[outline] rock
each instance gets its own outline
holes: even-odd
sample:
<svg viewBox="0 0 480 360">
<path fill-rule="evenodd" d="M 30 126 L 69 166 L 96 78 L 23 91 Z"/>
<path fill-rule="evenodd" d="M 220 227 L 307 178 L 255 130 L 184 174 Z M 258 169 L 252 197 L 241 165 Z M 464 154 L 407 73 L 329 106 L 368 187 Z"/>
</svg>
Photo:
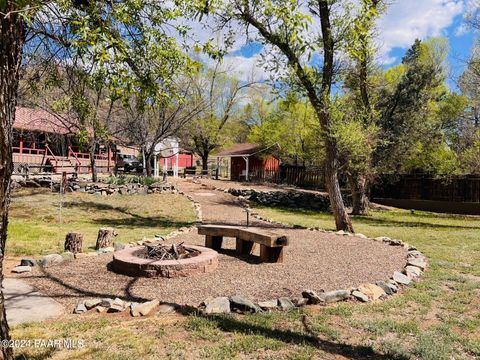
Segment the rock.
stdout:
<svg viewBox="0 0 480 360">
<path fill-rule="evenodd" d="M 230 306 L 232 311 L 235 311 L 243 313 L 249 312 L 250 313 L 262 312 L 262 309 L 258 306 L 248 299 L 244 298 L 240 296 L 233 296 L 229 298 L 230 302 Z"/>
<path fill-rule="evenodd" d="M 405 267 L 404 271 L 407 276 L 411 279 L 415 279 L 420 277 L 422 273 L 421 269 L 415 266 L 413 266 L 409 265 Z"/>
<path fill-rule="evenodd" d="M 153 309 L 159 305 L 159 301 L 158 299 L 154 299 L 154 300 L 142 303 L 136 303 L 131 305 L 131 314 L 133 317 L 144 316 L 148 315 Z"/>
<path fill-rule="evenodd" d="M 392 295 L 393 293 L 393 291 L 388 284 L 383 281 L 378 281 L 377 280 L 376 285 L 383 289 L 384 292 L 388 295 Z"/>
<path fill-rule="evenodd" d="M 21 258 L 20 266 L 28 266 L 32 267 L 36 265 L 37 263 L 38 262 L 34 259 L 30 258 L 23 258 L 22 260 Z"/>
<path fill-rule="evenodd" d="M 337 290 L 333 291 L 327 292 L 320 294 L 320 298 L 323 299 L 323 302 L 328 303 L 336 302 L 345 300 L 349 298 L 350 296 L 350 292 L 346 290 Z"/>
<path fill-rule="evenodd" d="M 111 304 L 108 310 L 108 312 L 121 312 L 125 310 L 128 305 L 126 302 L 118 298 L 115 298 L 115 299 Z"/>
<path fill-rule="evenodd" d="M 75 259 L 78 259 L 87 257 L 87 254 L 85 253 L 77 253 L 75 254 L 74 255 Z"/>
<path fill-rule="evenodd" d="M 74 310 L 74 314 L 81 314 L 87 312 L 87 309 L 85 305 L 83 304 L 85 303 L 78 303 Z"/>
<path fill-rule="evenodd" d="M 101 299 L 101 301 L 99 305 L 100 306 L 106 308 L 110 308 L 111 304 L 112 306 L 113 300 L 108 298 L 103 298 L 105 299 Z"/>
<path fill-rule="evenodd" d="M 230 302 L 228 298 L 226 297 L 218 297 L 213 299 L 205 301 L 205 308 L 203 309 L 203 313 L 206 314 L 215 314 L 230 313 Z"/>
<path fill-rule="evenodd" d="M 66 252 L 65 252 L 59 255 L 65 260 L 71 260 L 75 259 L 75 257 L 73 253 L 68 251 Z"/>
<path fill-rule="evenodd" d="M 425 260 L 421 258 L 411 258 L 407 260 L 407 265 L 410 265 L 422 269 L 420 270 L 425 270 L 425 269 L 427 265 Z"/>
<path fill-rule="evenodd" d="M 369 300 L 368 296 L 361 292 L 362 291 L 355 290 L 352 292 L 352 296 L 353 296 L 357 299 L 363 302 L 368 302 Z"/>
<path fill-rule="evenodd" d="M 87 309 L 91 309 L 95 307 L 96 307 L 102 303 L 102 300 L 98 298 L 94 299 L 89 299 L 84 301 L 84 304 Z"/>
<path fill-rule="evenodd" d="M 104 253 L 111 253 L 115 251 L 114 247 L 104 247 L 106 248 L 102 248 L 98 250 L 97 249 L 97 253 L 101 254 Z"/>
<path fill-rule="evenodd" d="M 424 256 L 420 251 L 416 250 L 409 250 L 408 253 L 407 257 L 410 258 L 424 258 Z"/>
<path fill-rule="evenodd" d="M 385 296 L 385 294 L 384 290 L 380 287 L 376 285 L 370 283 L 366 283 L 359 286 L 357 290 L 361 292 L 366 295 L 369 299 L 374 300 L 374 301 L 379 299 L 383 296 Z"/>
<path fill-rule="evenodd" d="M 22 273 L 31 272 L 32 269 L 31 266 L 16 266 L 10 271 L 13 273 Z"/>
<path fill-rule="evenodd" d="M 296 307 L 300 307 L 304 306 L 308 304 L 308 299 L 303 297 L 296 297 L 298 298 L 293 298 L 292 301 Z"/>
<path fill-rule="evenodd" d="M 399 290 L 398 289 L 396 282 L 391 279 L 390 279 L 386 281 L 387 286 L 389 286 L 391 290 L 395 293 Z"/>
<path fill-rule="evenodd" d="M 108 308 L 106 308 L 108 307 L 98 306 L 95 308 L 98 313 L 102 313 L 108 310 Z"/>
<path fill-rule="evenodd" d="M 169 304 L 161 304 L 156 314 L 158 316 L 173 312 L 176 310 L 177 306 Z"/>
<path fill-rule="evenodd" d="M 282 310 L 289 310 L 295 308 L 295 307 L 294 303 L 288 298 L 286 297 L 282 297 L 278 299 L 278 307 Z"/>
<path fill-rule="evenodd" d="M 335 234 L 340 235 L 348 235 L 348 233 L 342 230 L 338 230 L 340 231 L 335 232 Z"/>
<path fill-rule="evenodd" d="M 400 284 L 405 285 L 409 285 L 411 281 L 412 280 L 405 275 L 397 271 L 395 273 L 394 271 L 393 277 L 392 277 L 394 281 Z"/>
<path fill-rule="evenodd" d="M 306 290 L 302 292 L 302 296 L 307 299 L 307 303 L 310 304 L 318 304 L 324 301 L 323 299 L 319 297 L 317 293 L 312 290 Z"/>
<path fill-rule="evenodd" d="M 125 244 L 116 242 L 114 242 L 113 245 L 114 251 L 117 251 L 125 249 Z"/>
<path fill-rule="evenodd" d="M 62 256 L 58 254 L 48 254 L 50 255 L 43 256 L 40 261 L 39 264 L 44 267 L 46 267 L 59 264 L 63 262 L 64 260 Z"/>
<path fill-rule="evenodd" d="M 265 310 L 269 310 L 274 309 L 276 308 L 278 304 L 278 300 L 276 299 L 272 299 L 274 300 L 270 300 L 259 302 L 258 301 L 258 305 L 261 308 Z"/>
<path fill-rule="evenodd" d="M 355 233 L 354 235 L 359 238 L 365 239 L 369 238 L 367 236 L 361 233 Z"/>
</svg>

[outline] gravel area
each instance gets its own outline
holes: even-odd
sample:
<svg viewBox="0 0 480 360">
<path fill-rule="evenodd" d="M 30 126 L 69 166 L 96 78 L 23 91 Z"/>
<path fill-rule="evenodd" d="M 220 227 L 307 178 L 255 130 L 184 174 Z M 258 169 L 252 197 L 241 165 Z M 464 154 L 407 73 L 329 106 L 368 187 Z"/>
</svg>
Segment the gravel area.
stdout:
<svg viewBox="0 0 480 360">
<path fill-rule="evenodd" d="M 287 235 L 291 244 L 285 248 L 284 262 L 280 264 L 259 263 L 257 254 L 240 257 L 234 253 L 235 239 L 225 238 L 225 249 L 219 253 L 219 267 L 215 272 L 186 278 L 133 278 L 116 274 L 108 270 L 108 265 L 112 258 L 112 254 L 106 254 L 95 257 L 84 258 L 48 268 L 43 272 L 37 267 L 32 274 L 24 277 L 30 283 L 43 292 L 68 306 L 74 306 L 80 297 L 120 297 L 139 301 L 156 298 L 164 301 L 182 304 L 197 305 L 205 298 L 219 296 L 242 295 L 255 300 L 265 300 L 283 296 L 300 296 L 301 291 L 308 288 L 316 291 L 342 289 L 357 286 L 362 283 L 388 279 L 396 270 L 402 269 L 405 264 L 406 250 L 400 247 L 393 247 L 371 240 L 314 231 L 288 228 L 278 228 L 278 232 Z M 215 191 L 183 180 L 179 185 L 182 190 L 201 203 L 204 223 L 217 223 L 244 224 L 246 216 L 237 198 L 219 191 Z M 184 241 L 189 244 L 204 245 L 204 238 L 194 230 L 168 240 L 168 243 Z M 254 225 L 274 227 L 274 225 L 254 220 Z"/>
</svg>

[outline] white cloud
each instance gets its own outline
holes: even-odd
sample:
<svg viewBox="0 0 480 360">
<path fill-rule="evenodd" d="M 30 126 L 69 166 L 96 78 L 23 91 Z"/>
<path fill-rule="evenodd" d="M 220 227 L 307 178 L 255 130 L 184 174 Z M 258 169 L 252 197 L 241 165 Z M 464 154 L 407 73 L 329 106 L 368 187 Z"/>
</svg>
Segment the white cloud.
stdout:
<svg viewBox="0 0 480 360">
<path fill-rule="evenodd" d="M 389 6 L 386 13 L 380 18 L 379 23 L 378 39 L 381 51 L 380 60 L 385 59 L 392 63 L 396 60 L 388 54 L 394 48 L 409 48 L 416 38 L 423 39 L 434 36 L 440 36 L 444 35 L 447 28 L 453 24 L 455 18 L 463 13 L 472 0 L 398 0 Z"/>
</svg>

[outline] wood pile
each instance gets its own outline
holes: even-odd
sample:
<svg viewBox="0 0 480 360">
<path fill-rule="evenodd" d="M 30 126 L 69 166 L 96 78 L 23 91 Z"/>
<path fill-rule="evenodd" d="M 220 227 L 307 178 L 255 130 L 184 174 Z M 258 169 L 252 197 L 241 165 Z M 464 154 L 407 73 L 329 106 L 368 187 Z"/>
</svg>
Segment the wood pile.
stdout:
<svg viewBox="0 0 480 360">
<path fill-rule="evenodd" d="M 146 258 L 156 260 L 177 260 L 189 258 L 198 255 L 198 251 L 185 247 L 183 242 L 179 243 L 170 245 L 146 245 Z"/>
</svg>

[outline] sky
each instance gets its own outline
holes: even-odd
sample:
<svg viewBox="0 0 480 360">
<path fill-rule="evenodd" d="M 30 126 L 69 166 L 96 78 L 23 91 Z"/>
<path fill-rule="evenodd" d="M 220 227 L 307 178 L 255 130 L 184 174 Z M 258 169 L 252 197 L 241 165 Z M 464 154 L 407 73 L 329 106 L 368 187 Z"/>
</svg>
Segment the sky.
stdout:
<svg viewBox="0 0 480 360">
<path fill-rule="evenodd" d="M 449 44 L 449 52 L 450 74 L 448 82 L 451 89 L 456 90 L 456 78 L 463 72 L 464 62 L 470 53 L 473 42 L 476 35 L 464 25 L 464 16 L 468 10 L 480 5 L 480 0 L 391 0 L 391 4 L 383 15 L 378 19 L 378 37 L 377 41 L 379 52 L 379 64 L 385 68 L 397 65 L 401 60 L 405 52 L 417 38 L 423 40 L 432 37 L 447 37 Z M 240 79 L 245 80 L 253 75 L 258 80 L 268 77 L 265 71 L 258 62 L 263 47 L 255 42 L 246 44 L 244 40 L 229 54 L 225 60 Z"/>
</svg>

